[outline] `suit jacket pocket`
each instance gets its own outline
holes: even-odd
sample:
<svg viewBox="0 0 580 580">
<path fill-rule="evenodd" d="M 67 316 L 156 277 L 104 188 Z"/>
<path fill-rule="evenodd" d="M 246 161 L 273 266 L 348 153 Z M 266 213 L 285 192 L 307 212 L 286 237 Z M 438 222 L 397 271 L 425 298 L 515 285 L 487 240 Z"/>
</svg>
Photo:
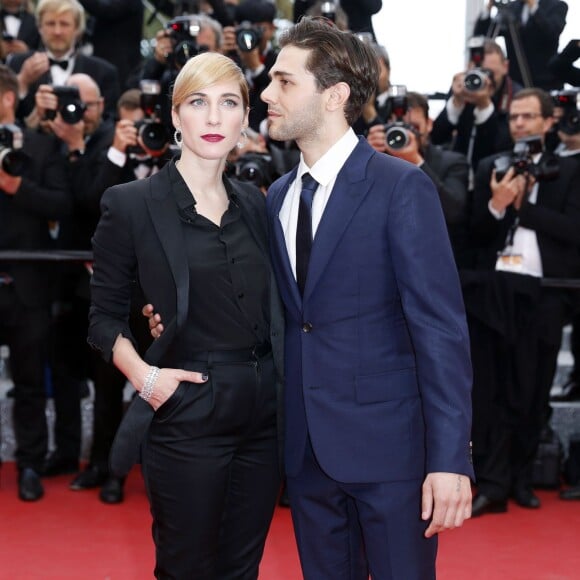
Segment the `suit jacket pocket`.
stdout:
<svg viewBox="0 0 580 580">
<path fill-rule="evenodd" d="M 167 400 L 155 413 L 155 421 L 160 423 L 168 421 L 175 413 L 184 397 L 185 391 L 190 383 L 186 382 L 180 382 L 177 388 L 171 396 Z"/>
<path fill-rule="evenodd" d="M 363 375 L 355 377 L 355 396 L 358 403 L 364 404 L 393 401 L 408 398 L 418 397 L 419 393 L 415 367 L 398 369 L 371 375 Z"/>
</svg>

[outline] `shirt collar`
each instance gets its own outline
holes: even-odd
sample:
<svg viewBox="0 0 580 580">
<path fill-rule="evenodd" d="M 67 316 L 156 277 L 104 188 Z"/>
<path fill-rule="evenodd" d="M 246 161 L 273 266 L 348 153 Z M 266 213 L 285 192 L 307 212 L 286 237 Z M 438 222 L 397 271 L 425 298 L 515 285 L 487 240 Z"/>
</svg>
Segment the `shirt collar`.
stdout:
<svg viewBox="0 0 580 580">
<path fill-rule="evenodd" d="M 343 136 L 319 159 L 316 162 L 310 169 L 301 154 L 298 169 L 297 178 L 302 179 L 303 174 L 308 173 L 322 186 L 326 186 L 334 180 L 337 176 L 345 162 L 359 142 L 357 137 L 352 128 L 350 126 Z"/>
</svg>

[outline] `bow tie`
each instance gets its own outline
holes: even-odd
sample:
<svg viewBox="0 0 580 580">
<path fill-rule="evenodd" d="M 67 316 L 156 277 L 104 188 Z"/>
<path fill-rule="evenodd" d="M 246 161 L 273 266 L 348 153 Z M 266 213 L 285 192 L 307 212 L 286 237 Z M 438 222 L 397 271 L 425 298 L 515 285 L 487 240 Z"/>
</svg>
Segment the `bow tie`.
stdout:
<svg viewBox="0 0 580 580">
<path fill-rule="evenodd" d="M 50 66 L 51 66 L 55 65 L 60 67 L 64 70 L 67 70 L 69 64 L 69 60 L 57 60 L 50 58 L 49 59 Z"/>
<path fill-rule="evenodd" d="M 149 157 L 144 157 L 140 159 L 136 157 L 129 157 L 133 167 L 136 167 L 140 165 L 144 165 L 152 168 L 155 167 L 159 167 L 161 159 L 157 157 L 153 157 L 147 156 Z"/>
<path fill-rule="evenodd" d="M 11 16 L 15 18 L 21 19 L 21 15 L 20 12 L 14 13 L 12 13 L 4 9 L 3 9 L 1 10 L 0 11 L 0 17 L 4 18 L 8 16 Z"/>
</svg>

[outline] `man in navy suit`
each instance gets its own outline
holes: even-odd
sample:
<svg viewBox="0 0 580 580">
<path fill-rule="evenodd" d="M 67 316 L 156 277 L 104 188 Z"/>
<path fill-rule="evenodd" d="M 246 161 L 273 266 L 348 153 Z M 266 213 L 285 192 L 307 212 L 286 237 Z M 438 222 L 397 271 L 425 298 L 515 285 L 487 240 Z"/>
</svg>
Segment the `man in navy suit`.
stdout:
<svg viewBox="0 0 580 580">
<path fill-rule="evenodd" d="M 469 343 L 460 288 L 437 191 L 429 177 L 413 165 L 375 151 L 350 128 L 377 86 L 378 68 L 373 51 L 352 34 L 340 32 L 323 20 L 305 18 L 281 37 L 281 52 L 270 72 L 271 82 L 261 95 L 268 106 L 269 136 L 280 141 L 295 139 L 302 153 L 298 167 L 272 185 L 267 196 L 273 265 L 285 307 L 286 430 L 285 457 L 289 496 L 304 577 L 308 580 L 355 578 L 391 579 L 422 580 L 435 577 L 436 533 L 461 525 L 470 516 L 472 467 L 469 446 L 471 412 Z M 317 183 L 312 208 L 313 239 L 305 279 L 296 277 L 296 266 L 305 264 L 302 240 L 301 180 L 307 172 Z M 364 548 L 364 561 L 357 548 Z"/>
</svg>

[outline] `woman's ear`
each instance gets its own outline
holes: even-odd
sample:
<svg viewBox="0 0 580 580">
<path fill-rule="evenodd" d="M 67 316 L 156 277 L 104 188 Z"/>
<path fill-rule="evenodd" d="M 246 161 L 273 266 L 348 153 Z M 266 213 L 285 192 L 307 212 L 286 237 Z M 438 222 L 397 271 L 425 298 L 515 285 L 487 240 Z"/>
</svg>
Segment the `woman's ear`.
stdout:
<svg viewBox="0 0 580 580">
<path fill-rule="evenodd" d="M 171 110 L 171 114 L 173 126 L 178 130 L 182 130 L 180 128 L 180 122 L 178 112 L 176 108 L 172 106 Z"/>
</svg>

